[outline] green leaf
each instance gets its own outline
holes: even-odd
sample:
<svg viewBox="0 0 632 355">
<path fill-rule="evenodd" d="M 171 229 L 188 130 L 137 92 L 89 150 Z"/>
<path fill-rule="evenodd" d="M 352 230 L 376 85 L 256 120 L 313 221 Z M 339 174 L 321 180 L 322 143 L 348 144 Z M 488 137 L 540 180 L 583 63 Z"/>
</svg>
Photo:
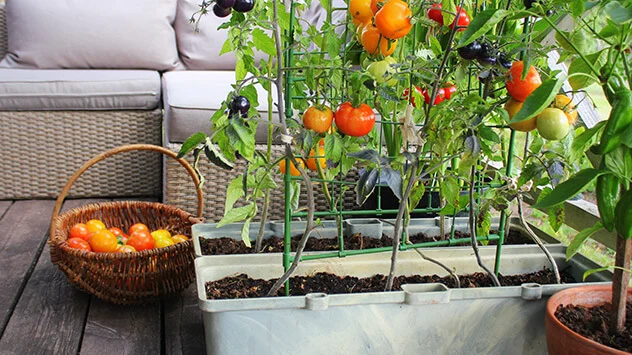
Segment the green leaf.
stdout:
<svg viewBox="0 0 632 355">
<path fill-rule="evenodd" d="M 441 184 L 441 196 L 450 204 L 454 206 L 458 206 L 459 202 L 460 191 L 460 187 L 456 179 L 452 177 L 446 177 Z"/>
<path fill-rule="evenodd" d="M 617 269 L 628 272 L 632 274 L 632 270 L 624 268 L 617 266 L 608 266 L 604 267 L 588 270 L 584 272 L 583 276 L 583 280 L 586 280 L 587 277 L 595 273 L 608 270 L 612 268 L 613 269 Z"/>
<path fill-rule="evenodd" d="M 498 134 L 492 129 L 489 127 L 484 125 L 480 125 L 478 128 L 479 137 L 492 142 L 496 143 L 500 143 L 500 138 Z"/>
<path fill-rule="evenodd" d="M 376 186 L 378 181 L 379 175 L 378 169 L 369 169 L 364 172 L 359 178 L 355 187 L 356 198 L 356 202 L 359 206 L 363 205 L 367 198 L 372 193 Z"/>
<path fill-rule="evenodd" d="M 578 57 L 572 61 L 569 67 L 569 83 L 574 90 L 577 91 L 582 89 L 600 80 L 596 77 L 595 77 L 590 68 L 582 58 Z M 586 59 L 598 69 L 602 66 L 604 50 L 601 51 L 587 55 L 586 54 Z"/>
<path fill-rule="evenodd" d="M 409 197 L 409 201 L 411 209 L 415 209 L 421 200 L 424 194 L 426 189 L 424 184 L 418 181 L 417 181 L 411 190 Z"/>
<path fill-rule="evenodd" d="M 584 1 L 585 0 L 572 0 L 570 4 L 570 8 L 573 15 L 573 16 L 577 18 L 581 16 L 585 10 Z"/>
<path fill-rule="evenodd" d="M 290 189 L 289 193 L 290 199 L 290 205 L 291 211 L 296 211 L 299 209 L 299 205 L 301 192 L 301 186 L 298 180 L 292 180 L 290 183 Z"/>
<path fill-rule="evenodd" d="M 249 215 L 253 213 L 255 208 L 255 204 L 251 202 L 251 203 L 245 206 L 241 207 L 233 208 L 227 211 L 224 216 L 217 225 L 217 228 L 221 227 L 228 224 L 233 223 L 239 222 L 245 220 Z"/>
<path fill-rule="evenodd" d="M 572 143 L 571 148 L 569 153 L 569 157 L 571 161 L 575 161 L 579 160 L 590 147 L 597 143 L 600 136 L 600 133 L 605 125 L 606 121 L 601 121 L 593 127 L 576 136 Z"/>
<path fill-rule="evenodd" d="M 441 1 L 442 5 L 442 12 L 444 23 L 446 26 L 450 24 L 454 21 L 456 12 L 456 5 L 454 0 L 443 0 Z"/>
<path fill-rule="evenodd" d="M 233 40 L 229 37 L 224 43 L 218 55 L 220 56 L 226 53 L 233 51 L 233 46 L 232 48 L 233 43 Z"/>
<path fill-rule="evenodd" d="M 557 186 L 553 192 L 532 206 L 534 208 L 546 208 L 563 202 L 573 197 L 583 190 L 593 181 L 599 176 L 608 172 L 590 168 L 588 168 L 580 171 L 564 182 Z"/>
<path fill-rule="evenodd" d="M 246 247 L 251 248 L 251 242 L 249 233 L 250 219 L 248 219 L 243 222 L 243 225 L 241 231 L 241 238 L 244 243 Z"/>
<path fill-rule="evenodd" d="M 467 27 L 458 43 L 458 48 L 466 45 L 481 37 L 491 29 L 507 15 L 509 11 L 501 9 L 488 9 L 478 13 Z"/>
<path fill-rule="evenodd" d="M 605 155 L 604 159 L 605 161 L 606 168 L 618 175 L 628 180 L 632 179 L 632 153 L 628 147 L 621 145 L 614 150 Z"/>
<path fill-rule="evenodd" d="M 244 124 L 243 120 L 239 119 L 232 119 L 225 130 L 227 136 L 231 144 L 235 150 L 239 151 L 242 156 L 249 161 L 252 161 L 254 156 L 255 142 L 255 133 L 253 129 Z"/>
<path fill-rule="evenodd" d="M 628 147 L 632 148 L 632 125 L 629 125 L 625 131 L 621 134 L 621 143 L 627 146 Z M 599 123 L 605 123 L 605 121 L 603 121 Z"/>
<path fill-rule="evenodd" d="M 207 137 L 204 151 L 207 158 L 215 165 L 219 167 L 227 170 L 231 170 L 234 168 L 234 164 L 223 155 L 219 149 L 217 149 L 216 145 L 212 143 L 211 139 Z"/>
<path fill-rule="evenodd" d="M 233 208 L 235 202 L 245 195 L 242 176 L 238 176 L 231 181 L 227 187 L 226 191 L 225 206 L 224 210 L 226 214 L 226 212 Z"/>
<path fill-rule="evenodd" d="M 548 219 L 550 225 L 554 232 L 558 232 L 561 227 L 564 223 L 565 217 L 565 209 L 563 204 L 559 204 L 550 207 L 547 209 Z"/>
<path fill-rule="evenodd" d="M 441 45 L 439 41 L 436 37 L 432 36 L 430 38 L 430 47 L 434 55 L 438 57 L 439 56 L 443 53 L 443 50 Z"/>
<path fill-rule="evenodd" d="M 490 234 L 491 222 L 491 215 L 490 211 L 489 204 L 485 204 L 485 208 L 482 208 L 477 217 L 476 226 L 477 236 L 486 236 Z"/>
<path fill-rule="evenodd" d="M 235 78 L 237 82 L 244 80 L 247 74 L 247 71 L 245 67 L 244 59 L 242 58 L 238 58 L 235 65 Z"/>
<path fill-rule="evenodd" d="M 620 2 L 616 1 L 612 1 L 605 5 L 605 10 L 607 14 L 615 23 L 622 24 L 629 22 L 632 18 L 632 10 L 628 7 L 624 7 Z"/>
<path fill-rule="evenodd" d="M 256 173 L 256 177 L 257 185 L 258 183 L 260 189 L 274 189 L 278 187 L 277 183 L 273 180 L 271 174 L 265 169 L 258 169 Z"/>
<path fill-rule="evenodd" d="M 186 139 L 177 155 L 178 158 L 182 158 L 206 140 L 207 136 L 204 132 L 197 132 Z"/>
<path fill-rule="evenodd" d="M 559 92 L 563 84 L 566 79 L 565 75 L 560 75 L 556 78 L 552 78 L 545 81 L 527 97 L 521 109 L 510 122 L 513 123 L 517 123 L 534 117 L 544 110 L 545 108 L 549 106 Z"/>
<path fill-rule="evenodd" d="M 566 253 L 566 259 L 570 260 L 572 256 L 576 254 L 581 246 L 589 238 L 594 234 L 599 231 L 603 229 L 603 226 L 600 220 L 592 227 L 586 228 L 579 232 L 572 241 L 567 248 Z"/>
<path fill-rule="evenodd" d="M 581 54 L 589 53 L 593 51 L 595 46 L 593 38 L 588 32 L 580 27 L 576 29 L 571 32 L 567 32 L 561 31 L 555 33 L 555 37 L 558 43 L 567 53 L 572 54 L 578 54 L 578 52 Z"/>
<path fill-rule="evenodd" d="M 530 163 L 522 170 L 518 180 L 518 187 L 525 185 L 529 180 L 539 179 L 544 171 L 544 167 L 538 163 Z"/>
<path fill-rule="evenodd" d="M 341 158 L 343 147 L 343 139 L 339 135 L 335 134 L 330 134 L 325 137 L 325 155 L 328 160 L 335 162 L 339 162 Z"/>
</svg>

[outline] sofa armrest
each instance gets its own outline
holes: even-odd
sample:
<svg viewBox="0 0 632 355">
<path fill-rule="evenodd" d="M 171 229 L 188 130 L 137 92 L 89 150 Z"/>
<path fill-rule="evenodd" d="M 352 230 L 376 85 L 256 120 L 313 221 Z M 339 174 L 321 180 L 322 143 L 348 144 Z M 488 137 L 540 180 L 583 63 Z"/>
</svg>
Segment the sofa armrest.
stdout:
<svg viewBox="0 0 632 355">
<path fill-rule="evenodd" d="M 8 50 L 8 35 L 6 21 L 6 12 L 4 4 L 0 4 L 0 58 L 3 58 L 6 54 Z"/>
</svg>

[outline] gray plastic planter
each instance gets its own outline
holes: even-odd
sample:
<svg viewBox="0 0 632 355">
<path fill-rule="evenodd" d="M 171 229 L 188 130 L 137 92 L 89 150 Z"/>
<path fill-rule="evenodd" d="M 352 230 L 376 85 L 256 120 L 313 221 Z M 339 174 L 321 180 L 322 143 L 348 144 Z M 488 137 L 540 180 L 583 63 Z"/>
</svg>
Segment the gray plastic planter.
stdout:
<svg viewBox="0 0 632 355">
<path fill-rule="evenodd" d="M 343 221 L 343 235 L 350 236 L 356 233 L 361 233 L 365 236 L 378 238 L 385 234 L 392 237 L 393 233 L 393 226 L 374 218 L 351 218 Z M 242 224 L 230 224 L 217 228 L 217 223 L 195 224 L 192 229 L 196 257 L 204 256 L 201 250 L 199 238 L 215 238 L 228 237 L 241 240 L 241 232 Z M 440 234 L 440 220 L 438 216 L 434 218 L 427 218 L 411 219 L 408 230 L 411 236 L 422 232 L 430 236 L 436 236 Z M 326 220 L 312 233 L 311 238 L 332 238 L 337 237 L 337 231 L 335 221 Z M 274 236 L 282 237 L 284 233 L 284 222 L 267 222 L 264 229 L 264 239 Z M 455 219 L 455 230 L 468 232 L 468 217 L 460 217 Z M 303 234 L 307 222 L 298 221 L 291 224 L 291 235 Z M 559 242 L 544 232 L 532 226 L 533 231 L 545 242 L 555 244 Z M 510 218 L 509 223 L 511 229 L 520 231 L 523 235 L 527 235 L 518 218 Z M 250 226 L 250 234 L 252 239 L 258 234 L 260 223 L 254 221 Z M 447 217 L 445 225 L 446 234 L 450 231 L 452 226 L 452 219 Z M 271 258 L 272 253 L 256 254 L 254 257 Z M 498 218 L 492 220 L 493 229 L 498 226 Z M 278 253 L 274 258 L 280 260 L 282 254 Z M 471 249 L 468 244 L 459 246 Z"/>
<path fill-rule="evenodd" d="M 252 256 L 243 256 L 243 264 L 235 263 L 235 259 L 209 258 L 196 258 L 196 267 L 199 304 L 203 312 L 207 354 L 546 354 L 544 319 L 545 303 L 549 296 L 558 291 L 575 285 L 528 285 L 509 287 L 447 290 L 442 284 L 405 285 L 403 291 L 356 294 L 330 295 L 319 293 L 305 296 L 228 300 L 206 300 L 205 283 L 239 273 L 247 273 L 250 277 L 267 279 L 279 277 L 283 271 L 280 263 L 252 262 Z M 364 277 L 380 273 L 387 274 L 390 266 L 390 252 L 367 255 L 302 262 L 295 275 L 308 275 L 323 271 L 341 275 Z M 536 245 L 505 249 L 501 265 L 501 274 L 516 274 L 540 270 L 549 264 Z M 459 274 L 466 274 L 480 271 L 470 248 L 433 248 L 423 250 L 426 255 L 442 262 Z M 397 274 L 447 274 L 444 270 L 433 264 L 423 260 L 413 251 L 400 252 Z M 564 256 L 566 247 L 552 244 L 549 248 L 561 269 L 570 267 L 575 278 L 580 280 L 584 271 L 598 266 L 581 256 L 577 256 L 567 262 Z M 495 248 L 484 248 L 481 253 L 487 265 L 493 265 Z M 605 281 L 611 279 L 611 273 L 602 272 L 591 276 L 591 281 Z"/>
</svg>

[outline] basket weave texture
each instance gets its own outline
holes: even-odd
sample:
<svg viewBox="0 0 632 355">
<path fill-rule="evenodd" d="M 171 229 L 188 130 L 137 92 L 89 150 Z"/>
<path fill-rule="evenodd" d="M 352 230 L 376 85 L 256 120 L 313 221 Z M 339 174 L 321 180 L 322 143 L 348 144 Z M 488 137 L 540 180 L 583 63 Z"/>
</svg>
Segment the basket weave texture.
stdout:
<svg viewBox="0 0 632 355">
<path fill-rule="evenodd" d="M 6 10 L 4 4 L 0 4 L 0 58 L 3 58 L 6 54 L 8 50 L 8 36 L 6 20 Z"/>
<path fill-rule="evenodd" d="M 150 230 L 167 229 L 173 234 L 183 234 L 191 237 L 191 225 L 202 220 L 176 207 L 158 203 L 135 201 L 104 202 L 80 207 L 58 215 L 62 203 L 73 182 L 91 165 L 110 155 L 129 150 L 150 150 L 159 151 L 175 158 L 174 154 L 161 147 L 146 145 L 136 145 L 113 149 L 85 164 L 70 180 L 58 198 L 51 222 L 50 249 L 52 262 L 64 272 L 70 284 L 107 302 L 118 304 L 133 305 L 150 303 L 181 291 L 190 285 L 195 278 L 193 243 L 191 239 L 171 246 L 132 253 L 96 253 L 70 248 L 67 244 L 69 230 L 75 223 L 84 223 L 92 219 L 99 219 L 108 227 L 116 227 L 126 230 L 135 223 L 145 223 Z M 184 160 L 178 160 L 190 174 L 190 178 L 197 182 L 197 178 L 192 168 Z M 198 191 L 198 216 L 201 215 L 203 202 L 201 191 Z"/>
</svg>

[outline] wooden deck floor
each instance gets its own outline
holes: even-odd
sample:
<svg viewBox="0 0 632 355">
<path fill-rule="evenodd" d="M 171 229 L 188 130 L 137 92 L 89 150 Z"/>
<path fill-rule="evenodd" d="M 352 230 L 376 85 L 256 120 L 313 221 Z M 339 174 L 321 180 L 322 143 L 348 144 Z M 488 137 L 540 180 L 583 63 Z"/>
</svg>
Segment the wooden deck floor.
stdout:
<svg viewBox="0 0 632 355">
<path fill-rule="evenodd" d="M 107 304 L 89 295 L 76 290 L 67 283 L 64 275 L 51 262 L 47 243 L 50 218 L 55 202 L 51 200 L 27 200 L 23 201 L 0 201 L 0 313 L 0 354 L 205 354 L 204 330 L 201 313 L 198 307 L 195 283 L 191 285 L 182 294 L 157 304 L 143 307 L 129 307 Z M 64 205 L 64 210 L 103 200 L 69 200 Z"/>
</svg>

